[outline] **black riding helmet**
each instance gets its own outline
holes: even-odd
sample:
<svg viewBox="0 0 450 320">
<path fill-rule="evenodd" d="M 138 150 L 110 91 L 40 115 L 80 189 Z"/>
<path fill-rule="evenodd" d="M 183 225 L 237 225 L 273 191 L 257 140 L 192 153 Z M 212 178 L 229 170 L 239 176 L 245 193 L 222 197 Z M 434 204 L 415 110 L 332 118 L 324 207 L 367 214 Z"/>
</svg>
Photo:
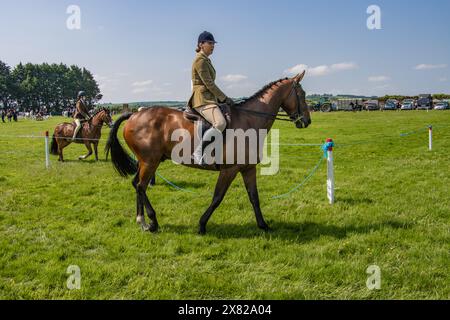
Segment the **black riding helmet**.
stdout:
<svg viewBox="0 0 450 320">
<path fill-rule="evenodd" d="M 207 42 L 211 42 L 218 43 L 215 40 L 213 35 L 209 32 L 207 31 L 205 31 L 201 33 L 198 38 L 198 43 Z"/>
</svg>

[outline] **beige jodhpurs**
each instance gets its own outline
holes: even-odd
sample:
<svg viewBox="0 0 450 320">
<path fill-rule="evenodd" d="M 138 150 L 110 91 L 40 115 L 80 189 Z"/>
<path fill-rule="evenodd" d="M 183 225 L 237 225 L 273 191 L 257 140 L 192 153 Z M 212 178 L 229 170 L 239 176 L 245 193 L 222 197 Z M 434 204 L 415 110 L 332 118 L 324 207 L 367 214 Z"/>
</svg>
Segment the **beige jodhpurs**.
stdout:
<svg viewBox="0 0 450 320">
<path fill-rule="evenodd" d="M 225 130 L 227 124 L 225 119 L 220 109 L 217 105 L 213 104 L 209 104 L 211 105 L 207 105 L 195 108 L 195 110 L 201 114 L 214 128 L 222 132 Z"/>
</svg>

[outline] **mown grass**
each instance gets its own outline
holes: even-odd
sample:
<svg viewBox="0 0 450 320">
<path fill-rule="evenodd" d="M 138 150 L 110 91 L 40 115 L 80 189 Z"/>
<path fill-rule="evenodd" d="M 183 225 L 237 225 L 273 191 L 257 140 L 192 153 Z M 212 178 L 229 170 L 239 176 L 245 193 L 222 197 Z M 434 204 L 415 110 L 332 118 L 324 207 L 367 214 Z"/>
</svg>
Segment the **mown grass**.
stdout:
<svg viewBox="0 0 450 320">
<path fill-rule="evenodd" d="M 194 193 L 177 191 L 160 179 L 147 193 L 157 212 L 161 228 L 158 234 L 143 233 L 135 222 L 135 196 L 129 180 L 117 175 L 109 162 L 77 161 L 77 156 L 85 152 L 83 145 L 71 145 L 65 151 L 67 162 L 61 165 L 52 155 L 50 169 L 45 170 L 43 139 L 11 138 L 16 135 L 39 135 L 63 120 L 57 117 L 44 122 L 22 121 L 0 125 L 0 299 L 355 299 L 449 299 L 449 269 L 450 183 L 449 164 L 450 112 L 408 112 L 313 113 L 313 125 L 305 130 L 298 130 L 288 123 L 276 123 L 282 143 L 321 143 L 328 137 L 335 139 L 336 205 L 329 205 L 326 198 L 326 168 L 324 163 L 304 187 L 287 197 L 273 201 L 270 197 L 287 192 L 307 175 L 322 155 L 319 147 L 281 147 L 281 170 L 276 176 L 259 176 L 259 188 L 263 214 L 274 231 L 267 233 L 258 230 L 241 178 L 236 179 L 222 204 L 212 216 L 206 237 L 196 234 L 199 217 L 209 205 L 217 174 L 178 166 L 167 161 L 160 167 L 159 174 Z M 377 264 L 381 270 L 381 289 L 371 291 L 366 286 L 366 268 Z M 81 270 L 81 290 L 69 290 L 66 286 L 68 265 L 78 265 Z M 434 124 L 434 151 L 427 151 L 428 135 L 424 126 Z M 418 130 L 417 133 L 401 137 L 401 133 Z"/>
</svg>

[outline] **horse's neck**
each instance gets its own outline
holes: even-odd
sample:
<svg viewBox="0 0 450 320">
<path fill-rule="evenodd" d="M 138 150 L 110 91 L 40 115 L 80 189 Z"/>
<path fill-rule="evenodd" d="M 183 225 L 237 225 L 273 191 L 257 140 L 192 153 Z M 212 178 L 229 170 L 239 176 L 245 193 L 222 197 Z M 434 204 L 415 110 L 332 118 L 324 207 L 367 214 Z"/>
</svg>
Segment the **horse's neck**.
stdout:
<svg viewBox="0 0 450 320">
<path fill-rule="evenodd" d="M 103 125 L 103 121 L 101 120 L 102 118 L 100 113 L 98 114 L 93 117 L 91 122 L 90 123 L 93 127 L 98 128 L 96 127 L 101 127 Z"/>
<path fill-rule="evenodd" d="M 271 114 L 274 115 L 278 114 L 279 109 L 283 100 L 283 96 L 285 93 L 285 85 L 277 87 L 270 92 L 265 94 L 261 97 L 256 100 L 243 105 L 242 108 L 244 109 Z M 256 129 L 265 129 L 270 130 L 275 120 L 275 118 L 268 115 L 259 115 L 250 113 L 246 113 L 246 116 L 252 118 L 252 127 Z"/>
</svg>

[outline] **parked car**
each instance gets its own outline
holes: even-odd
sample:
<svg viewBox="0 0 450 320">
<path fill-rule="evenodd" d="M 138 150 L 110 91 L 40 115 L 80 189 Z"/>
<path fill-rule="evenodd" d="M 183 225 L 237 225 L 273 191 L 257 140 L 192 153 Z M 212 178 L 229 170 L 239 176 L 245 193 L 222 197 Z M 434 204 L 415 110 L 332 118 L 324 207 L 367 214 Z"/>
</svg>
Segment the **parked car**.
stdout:
<svg viewBox="0 0 450 320">
<path fill-rule="evenodd" d="M 364 109 L 368 111 L 374 110 L 378 110 L 380 109 L 378 100 L 369 100 L 364 103 Z"/>
<path fill-rule="evenodd" d="M 436 110 L 446 110 L 450 109 L 450 106 L 448 102 L 443 101 L 441 102 L 436 103 L 436 104 L 434 108 Z"/>
<path fill-rule="evenodd" d="M 386 110 L 397 110 L 398 102 L 398 101 L 394 99 L 390 99 L 388 100 L 387 100 L 385 104 L 383 109 Z"/>
<path fill-rule="evenodd" d="M 433 100 L 431 95 L 429 94 L 421 94 L 418 99 L 417 102 L 417 110 L 425 110 L 432 109 L 433 107 Z"/>
<path fill-rule="evenodd" d="M 403 100 L 403 101 L 400 109 L 403 110 L 414 110 L 414 100 L 412 99 L 407 99 Z"/>
</svg>

